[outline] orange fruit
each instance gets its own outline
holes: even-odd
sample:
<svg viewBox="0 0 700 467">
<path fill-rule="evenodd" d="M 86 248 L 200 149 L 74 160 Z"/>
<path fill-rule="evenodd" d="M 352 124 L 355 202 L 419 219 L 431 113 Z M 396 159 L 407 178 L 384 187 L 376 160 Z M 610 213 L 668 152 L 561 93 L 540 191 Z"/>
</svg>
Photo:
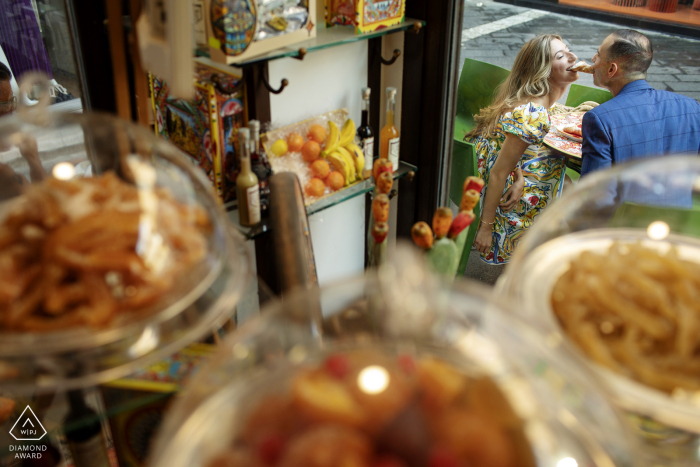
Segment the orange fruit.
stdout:
<svg viewBox="0 0 700 467">
<path fill-rule="evenodd" d="M 287 141 L 288 145 L 288 150 L 292 152 L 300 152 L 304 143 L 303 137 L 297 133 L 291 133 L 288 137 Z"/>
<path fill-rule="evenodd" d="M 307 184 L 305 188 L 306 195 L 312 196 L 319 197 L 323 195 L 325 190 L 325 184 L 321 179 L 313 177 Z"/>
<path fill-rule="evenodd" d="M 321 148 L 318 142 L 310 140 L 303 145 L 301 149 L 302 156 L 305 161 L 309 163 L 315 161 L 320 156 Z"/>
<path fill-rule="evenodd" d="M 311 163 L 310 167 L 314 176 L 319 178 L 323 180 L 329 175 L 330 171 L 330 166 L 327 161 L 322 159 L 318 159 Z"/>
<path fill-rule="evenodd" d="M 324 143 L 326 136 L 326 131 L 324 127 L 317 124 L 313 124 L 309 129 L 307 137 L 309 139 L 315 141 L 320 144 Z"/>
<path fill-rule="evenodd" d="M 326 180 L 327 185 L 329 186 L 331 190 L 336 191 L 342 188 L 345 184 L 345 179 L 341 172 L 336 171 L 332 171 L 328 176 Z"/>
</svg>

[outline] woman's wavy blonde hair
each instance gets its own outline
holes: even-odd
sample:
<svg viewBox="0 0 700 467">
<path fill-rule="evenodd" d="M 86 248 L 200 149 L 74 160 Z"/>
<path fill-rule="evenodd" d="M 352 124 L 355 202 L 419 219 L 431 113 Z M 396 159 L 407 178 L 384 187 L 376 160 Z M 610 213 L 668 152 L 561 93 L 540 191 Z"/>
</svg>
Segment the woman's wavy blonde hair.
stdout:
<svg viewBox="0 0 700 467">
<path fill-rule="evenodd" d="M 550 34 L 544 34 L 528 41 L 522 48 L 518 54 L 510 74 L 506 80 L 498 87 L 494 103 L 488 107 L 481 109 L 479 114 L 474 116 L 477 126 L 466 137 L 482 135 L 492 138 L 500 117 L 507 112 L 515 108 L 529 98 L 546 96 L 550 93 L 549 77 L 551 72 L 552 56 L 551 42 L 555 39 L 561 40 L 560 35 Z"/>
</svg>

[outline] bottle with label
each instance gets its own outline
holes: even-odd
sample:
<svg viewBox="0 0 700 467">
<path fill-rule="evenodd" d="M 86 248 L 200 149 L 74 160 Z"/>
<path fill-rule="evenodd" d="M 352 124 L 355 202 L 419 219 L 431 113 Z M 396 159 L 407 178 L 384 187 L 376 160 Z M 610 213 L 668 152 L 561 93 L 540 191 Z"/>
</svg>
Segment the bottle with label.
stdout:
<svg viewBox="0 0 700 467">
<path fill-rule="evenodd" d="M 260 202 L 260 190 L 257 176 L 251 171 L 250 148 L 250 130 L 247 128 L 240 128 L 238 132 L 240 159 L 240 172 L 236 180 L 236 186 L 239 217 L 240 224 L 243 226 L 252 226 L 257 224 L 261 221 Z"/>
<path fill-rule="evenodd" d="M 360 146 L 365 156 L 368 161 L 374 161 L 375 157 L 374 146 L 375 136 L 374 132 L 369 124 L 369 112 L 371 88 L 362 88 L 362 95 L 363 102 L 362 106 L 361 124 L 357 131 L 357 135 L 360 141 Z"/>
<path fill-rule="evenodd" d="M 272 174 L 271 165 L 262 145 L 260 143 L 260 122 L 256 120 L 250 120 L 248 124 L 251 136 L 250 152 L 251 166 L 253 173 L 257 176 L 260 189 L 260 204 L 261 216 L 267 215 L 266 214 L 269 203 L 269 178 Z"/>
<path fill-rule="evenodd" d="M 110 467 L 106 443 L 98 414 L 92 409 L 86 405 L 82 392 L 78 390 L 68 391 L 69 412 L 64 422 L 66 429 L 65 435 L 73 461 L 74 467 Z"/>
<path fill-rule="evenodd" d="M 393 87 L 388 87 L 386 91 L 387 95 L 387 105 L 386 109 L 387 113 L 386 122 L 385 126 L 381 129 L 380 140 L 381 145 L 380 158 L 387 159 L 392 162 L 394 173 L 399 169 L 399 154 L 400 138 L 398 129 L 394 125 L 395 104 L 397 89 Z"/>
</svg>

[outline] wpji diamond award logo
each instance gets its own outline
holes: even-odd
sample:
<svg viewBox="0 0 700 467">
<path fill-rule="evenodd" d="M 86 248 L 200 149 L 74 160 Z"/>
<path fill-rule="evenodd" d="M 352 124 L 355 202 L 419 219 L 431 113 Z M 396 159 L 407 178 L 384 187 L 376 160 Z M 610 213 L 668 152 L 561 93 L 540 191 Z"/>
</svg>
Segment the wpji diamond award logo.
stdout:
<svg viewBox="0 0 700 467">
<path fill-rule="evenodd" d="M 37 417 L 28 405 L 10 430 L 10 435 L 18 441 L 40 441 L 47 433 L 45 429 Z M 47 445 L 31 444 L 10 446 L 10 451 L 17 451 L 14 458 L 21 459 L 40 459 L 43 451 L 47 449 Z"/>
</svg>

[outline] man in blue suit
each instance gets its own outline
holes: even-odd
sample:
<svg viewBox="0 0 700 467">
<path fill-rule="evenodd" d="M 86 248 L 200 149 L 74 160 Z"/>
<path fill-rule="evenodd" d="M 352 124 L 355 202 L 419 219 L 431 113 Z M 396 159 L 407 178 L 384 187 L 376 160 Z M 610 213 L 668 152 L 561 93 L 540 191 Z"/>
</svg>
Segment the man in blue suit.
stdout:
<svg viewBox="0 0 700 467">
<path fill-rule="evenodd" d="M 594 171 L 608 168 L 615 164 L 650 157 L 686 153 L 697 154 L 700 150 L 700 104 L 695 100 L 671 92 L 654 90 L 645 80 L 653 55 L 652 44 L 646 36 L 634 30 L 622 29 L 614 32 L 604 40 L 593 59 L 594 65 L 594 85 L 610 90 L 614 97 L 584 115 L 582 127 L 583 140 L 581 177 Z"/>
</svg>

